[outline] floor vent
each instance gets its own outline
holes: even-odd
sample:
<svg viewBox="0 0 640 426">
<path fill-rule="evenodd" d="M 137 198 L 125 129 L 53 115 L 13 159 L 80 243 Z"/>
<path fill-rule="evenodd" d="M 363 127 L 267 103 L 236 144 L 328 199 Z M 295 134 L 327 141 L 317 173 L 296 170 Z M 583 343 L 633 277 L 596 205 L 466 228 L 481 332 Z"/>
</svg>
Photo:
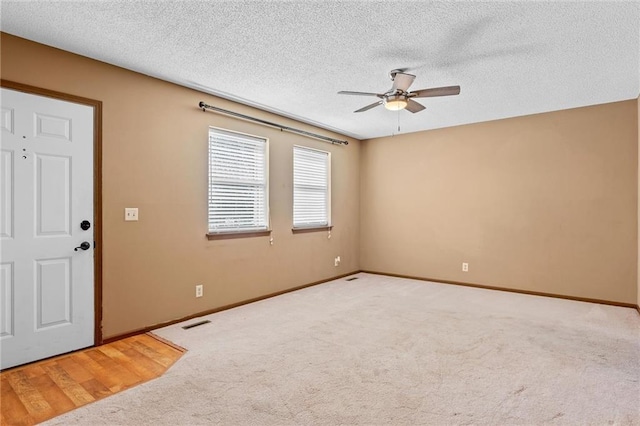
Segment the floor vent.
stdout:
<svg viewBox="0 0 640 426">
<path fill-rule="evenodd" d="M 183 326 L 182 328 L 186 330 L 189 329 L 206 324 L 212 322 L 208 320 L 203 320 L 198 322 L 197 322 Z"/>
<path fill-rule="evenodd" d="M 350 277 L 352 278 L 347 278 L 346 281 L 351 281 L 356 280 L 359 278 L 357 277 Z"/>
</svg>

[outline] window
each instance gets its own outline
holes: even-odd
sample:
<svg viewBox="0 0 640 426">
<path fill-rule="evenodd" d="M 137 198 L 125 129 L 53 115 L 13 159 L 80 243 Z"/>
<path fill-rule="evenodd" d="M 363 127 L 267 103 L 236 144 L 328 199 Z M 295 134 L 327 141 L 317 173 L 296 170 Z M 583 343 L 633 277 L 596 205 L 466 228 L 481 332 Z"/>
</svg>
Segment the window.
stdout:
<svg viewBox="0 0 640 426">
<path fill-rule="evenodd" d="M 330 226 L 331 219 L 330 210 L 330 153 L 304 147 L 294 146 L 293 177 L 294 196 L 293 207 L 293 228 L 302 228 L 325 227 Z"/>
<path fill-rule="evenodd" d="M 268 143 L 267 139 L 214 128 L 209 129 L 209 187 L 208 210 L 208 230 L 210 234 L 248 231 L 268 231 Z"/>
</svg>

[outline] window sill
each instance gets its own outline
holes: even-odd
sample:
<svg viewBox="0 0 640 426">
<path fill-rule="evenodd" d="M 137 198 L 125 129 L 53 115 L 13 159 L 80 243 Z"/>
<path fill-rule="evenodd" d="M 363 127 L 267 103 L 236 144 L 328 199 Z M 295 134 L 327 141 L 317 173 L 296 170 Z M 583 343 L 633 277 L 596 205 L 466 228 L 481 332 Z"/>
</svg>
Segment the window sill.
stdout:
<svg viewBox="0 0 640 426">
<path fill-rule="evenodd" d="M 239 238 L 259 237 L 264 236 L 268 236 L 271 234 L 271 230 L 250 230 L 248 231 L 237 231 L 214 233 L 207 233 L 206 236 L 208 240 L 232 239 Z"/>
<path fill-rule="evenodd" d="M 292 228 L 292 232 L 293 234 L 304 233 L 312 232 L 327 231 L 331 231 L 333 227 L 334 226 L 320 226 L 316 227 L 312 227 L 296 228 Z"/>
</svg>

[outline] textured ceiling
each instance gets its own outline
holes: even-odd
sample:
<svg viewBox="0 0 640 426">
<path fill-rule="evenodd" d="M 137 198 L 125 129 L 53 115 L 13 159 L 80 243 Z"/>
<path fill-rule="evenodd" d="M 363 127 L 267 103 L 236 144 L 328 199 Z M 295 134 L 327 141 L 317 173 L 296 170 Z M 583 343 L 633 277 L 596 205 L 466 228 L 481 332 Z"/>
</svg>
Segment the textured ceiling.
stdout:
<svg viewBox="0 0 640 426">
<path fill-rule="evenodd" d="M 325 1 L 317 2 L 111 1 L 73 2 L 43 1 L 15 2 L 2 0 L 2 31 L 274 112 L 361 139 L 396 134 L 410 132 L 636 98 L 640 87 L 640 2 L 531 2 Z M 455 85 L 462 87 L 460 96 L 419 99 L 428 108 L 418 113 L 386 111 L 382 106 L 359 114 L 351 112 L 376 100 L 372 98 L 338 95 L 340 89 L 381 93 L 392 87 L 387 73 L 393 68 L 406 68 L 417 77 L 410 89 Z"/>
</svg>

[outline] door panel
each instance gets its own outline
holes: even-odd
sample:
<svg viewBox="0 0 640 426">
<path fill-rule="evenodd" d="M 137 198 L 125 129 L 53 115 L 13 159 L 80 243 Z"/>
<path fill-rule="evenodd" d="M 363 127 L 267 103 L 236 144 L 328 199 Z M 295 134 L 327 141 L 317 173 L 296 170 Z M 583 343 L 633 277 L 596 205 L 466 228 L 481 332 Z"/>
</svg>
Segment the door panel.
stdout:
<svg viewBox="0 0 640 426">
<path fill-rule="evenodd" d="M 13 263 L 0 263 L 0 300 L 2 304 L 0 307 L 0 340 L 4 338 L 13 336 L 13 318 L 14 314 L 13 301 L 13 289 L 14 285 L 13 274 Z"/>
<path fill-rule="evenodd" d="M 94 291 L 93 226 L 88 230 L 81 230 L 80 223 L 84 220 L 93 221 L 93 108 L 87 106 L 2 88 L 1 104 L 2 154 L 0 158 L 0 235 L 2 266 L 0 270 L 0 368 L 6 368 L 93 345 L 94 341 Z M 90 242 L 92 249 L 74 251 L 84 240 Z"/>
<path fill-rule="evenodd" d="M 70 196 L 71 184 L 70 180 L 71 168 L 71 158 L 67 157 L 36 154 L 35 203 L 37 237 L 57 235 L 69 235 L 71 223 L 70 210 Z"/>
<path fill-rule="evenodd" d="M 14 157 L 14 151 L 1 149 L 0 154 L 0 171 L 2 174 L 0 177 L 0 219 L 0 238 L 13 238 L 13 220 L 14 214 L 13 210 L 14 206 L 13 199 L 14 175 L 13 171 Z"/>
<path fill-rule="evenodd" d="M 13 109 L 9 108 L 5 108 L 3 105 L 0 110 L 0 127 L 2 131 L 13 135 Z"/>
<path fill-rule="evenodd" d="M 36 136 L 41 137 L 47 137 L 59 139 L 66 141 L 71 142 L 71 119 L 63 117 L 55 117 L 37 113 L 35 114 L 36 122 Z"/>
<path fill-rule="evenodd" d="M 37 305 L 35 309 L 37 316 L 36 330 L 42 330 L 48 327 L 69 323 L 71 319 L 71 284 L 70 269 L 71 258 L 36 260 L 36 266 L 37 270 L 36 275 L 36 301 Z"/>
</svg>

